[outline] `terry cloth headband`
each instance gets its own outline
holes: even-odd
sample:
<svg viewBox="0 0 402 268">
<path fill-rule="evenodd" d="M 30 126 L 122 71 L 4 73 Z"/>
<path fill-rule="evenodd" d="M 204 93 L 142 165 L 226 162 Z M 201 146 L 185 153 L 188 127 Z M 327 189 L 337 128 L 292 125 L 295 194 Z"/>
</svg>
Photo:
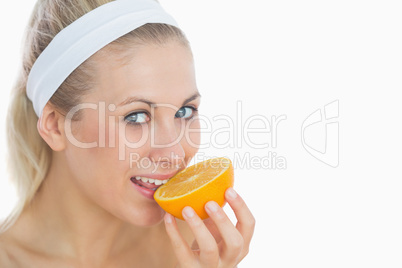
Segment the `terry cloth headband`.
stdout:
<svg viewBox="0 0 402 268">
<path fill-rule="evenodd" d="M 27 83 L 27 96 L 32 101 L 36 114 L 40 117 L 43 109 L 51 97 L 68 76 L 81 64 L 91 56 L 108 44 L 137 28 L 147 23 L 160 23 L 167 24 L 178 27 L 177 22 L 168 14 L 163 9 L 157 1 L 153 0 L 117 0 L 103 5 L 93 10 L 81 17 L 59 32 L 40 55 L 34 64 L 30 72 Z"/>
</svg>

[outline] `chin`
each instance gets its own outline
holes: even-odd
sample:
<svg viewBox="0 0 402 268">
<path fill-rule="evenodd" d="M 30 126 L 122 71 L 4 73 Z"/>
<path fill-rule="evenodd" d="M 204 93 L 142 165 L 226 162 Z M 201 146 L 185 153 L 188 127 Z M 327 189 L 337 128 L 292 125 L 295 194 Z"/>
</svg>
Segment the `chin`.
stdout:
<svg viewBox="0 0 402 268">
<path fill-rule="evenodd" d="M 127 217 L 125 221 L 135 226 L 144 227 L 151 227 L 160 224 L 163 220 L 164 216 L 166 212 L 156 204 L 155 203 L 155 207 L 151 209 L 144 209 L 139 211 L 138 208 L 132 214 L 131 212 L 131 216 Z"/>
</svg>

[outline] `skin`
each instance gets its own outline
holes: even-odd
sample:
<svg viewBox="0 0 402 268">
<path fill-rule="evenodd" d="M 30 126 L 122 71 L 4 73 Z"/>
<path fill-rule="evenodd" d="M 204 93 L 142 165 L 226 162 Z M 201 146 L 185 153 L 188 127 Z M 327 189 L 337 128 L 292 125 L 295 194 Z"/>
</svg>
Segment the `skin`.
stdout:
<svg viewBox="0 0 402 268">
<path fill-rule="evenodd" d="M 255 223 L 253 216 L 240 196 L 228 190 L 225 195 L 238 220 L 237 226 L 233 225 L 222 209 L 213 202 L 208 203 L 206 209 L 211 218 L 202 222 L 189 206 L 182 211 L 186 222 L 175 219 L 160 208 L 154 200 L 145 197 L 134 188 L 130 178 L 136 175 L 156 173 L 170 176 L 183 169 L 195 154 L 199 143 L 199 123 L 196 118 L 197 112 L 187 108 L 185 113 L 196 116 L 191 119 L 178 118 L 176 112 L 183 107 L 183 101 L 191 99 L 184 106 L 198 108 L 200 99 L 195 80 L 193 59 L 189 48 L 172 41 L 162 46 L 150 45 L 136 47 L 135 55 L 124 65 L 115 55 L 99 52 L 94 57 L 98 63 L 95 70 L 97 79 L 94 90 L 83 97 L 83 103 L 98 105 L 96 109 L 83 109 L 80 120 L 71 123 L 50 104 L 46 105 L 38 124 L 39 133 L 53 150 L 51 167 L 31 205 L 26 208 L 17 221 L 8 231 L 0 235 L 0 266 L 9 267 L 133 267 L 235 267 L 247 254 Z M 127 124 L 127 115 L 134 112 L 146 112 L 150 117 L 140 114 L 144 122 L 140 124 Z M 150 165 L 130 165 L 130 157 L 133 153 Z M 145 99 L 156 104 L 154 109 L 142 101 L 126 102 L 130 97 Z M 87 144 L 98 142 L 93 148 L 80 148 L 75 141 Z M 140 147 L 118 145 L 142 140 Z M 168 146 L 156 147 L 151 145 L 151 131 L 156 143 Z M 98 115 L 104 102 L 105 114 Z M 189 135 L 180 138 L 181 129 Z"/>
</svg>

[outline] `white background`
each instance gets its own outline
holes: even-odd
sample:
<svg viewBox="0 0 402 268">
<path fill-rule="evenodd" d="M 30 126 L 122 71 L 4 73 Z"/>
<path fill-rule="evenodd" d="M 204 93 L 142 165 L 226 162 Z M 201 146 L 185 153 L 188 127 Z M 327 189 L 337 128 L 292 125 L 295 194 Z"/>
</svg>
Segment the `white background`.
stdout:
<svg viewBox="0 0 402 268">
<path fill-rule="evenodd" d="M 261 1 L 209 0 L 197 1 L 161 0 L 162 4 L 177 20 L 191 42 L 196 62 L 199 89 L 202 95 L 201 113 L 210 116 L 225 114 L 235 119 L 237 101 L 241 100 L 244 118 L 258 114 L 266 117 L 286 115 L 287 119 L 279 123 L 276 148 L 255 149 L 245 144 L 235 144 L 235 148 L 207 149 L 200 151 L 206 156 L 243 154 L 248 152 L 253 156 L 262 157 L 270 151 L 286 158 L 287 166 L 285 170 L 245 167 L 236 169 L 236 188 L 246 201 L 257 219 L 257 225 L 249 256 L 238 267 L 268 267 L 272 268 L 317 267 L 402 267 L 402 189 L 400 165 L 402 144 L 401 105 L 402 37 L 402 11 L 399 1 L 358 1 L 354 0 L 326 1 Z M 1 158 L 0 165 L 0 218 L 5 217 L 15 201 L 13 190 L 7 181 L 5 170 L 4 125 L 9 92 L 14 80 L 20 56 L 21 37 L 34 0 L 4 2 L 0 12 L 1 52 L 0 71 Z M 301 127 L 304 120 L 316 110 L 335 100 L 339 100 L 339 166 L 334 168 L 319 161 L 306 152 L 301 143 Z M 257 143 L 269 141 L 269 134 L 254 134 L 252 139 Z M 326 133 L 321 127 L 321 134 L 311 141 L 318 147 Z"/>
</svg>

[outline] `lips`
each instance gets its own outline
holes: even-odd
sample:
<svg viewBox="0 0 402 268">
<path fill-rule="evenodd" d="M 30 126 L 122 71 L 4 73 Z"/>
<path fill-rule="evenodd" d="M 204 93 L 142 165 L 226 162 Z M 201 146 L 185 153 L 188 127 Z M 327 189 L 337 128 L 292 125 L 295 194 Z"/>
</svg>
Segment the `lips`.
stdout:
<svg viewBox="0 0 402 268">
<path fill-rule="evenodd" d="M 157 174 L 153 173 L 143 174 L 137 174 L 129 178 L 131 182 L 134 187 L 134 189 L 137 191 L 146 198 L 154 201 L 154 200 L 153 196 L 156 190 L 162 185 L 168 182 L 170 178 L 172 178 L 178 171 L 179 170 L 175 170 L 174 172 L 162 174 L 163 173 Z"/>
<path fill-rule="evenodd" d="M 158 185 L 158 187 L 155 183 L 145 182 L 141 181 L 143 180 L 137 180 L 136 177 L 131 177 L 130 180 L 135 184 L 147 189 L 151 190 L 156 191 L 156 189 L 160 187 L 162 185 Z"/>
<path fill-rule="evenodd" d="M 169 180 L 166 175 L 162 176 L 158 177 L 160 178 L 151 178 L 143 176 L 135 176 L 130 178 L 131 181 L 135 184 L 144 188 L 154 191 L 159 187 L 164 184 L 168 182 Z"/>
</svg>

